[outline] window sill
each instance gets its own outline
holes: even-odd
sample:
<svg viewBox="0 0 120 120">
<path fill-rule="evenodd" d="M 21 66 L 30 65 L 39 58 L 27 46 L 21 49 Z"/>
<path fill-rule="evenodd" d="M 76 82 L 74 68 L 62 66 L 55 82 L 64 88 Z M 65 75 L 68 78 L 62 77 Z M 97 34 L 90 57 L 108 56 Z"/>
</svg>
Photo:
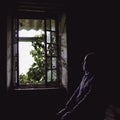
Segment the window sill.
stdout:
<svg viewBox="0 0 120 120">
<path fill-rule="evenodd" d="M 65 88 L 59 87 L 52 87 L 50 88 L 15 88 L 14 91 L 35 91 L 48 90 L 61 90 Z"/>
</svg>

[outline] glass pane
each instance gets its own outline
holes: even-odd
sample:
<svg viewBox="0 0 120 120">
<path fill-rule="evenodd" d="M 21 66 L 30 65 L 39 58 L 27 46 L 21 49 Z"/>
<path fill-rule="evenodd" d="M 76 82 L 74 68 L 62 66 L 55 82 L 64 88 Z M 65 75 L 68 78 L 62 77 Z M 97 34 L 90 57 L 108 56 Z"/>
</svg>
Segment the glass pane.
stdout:
<svg viewBox="0 0 120 120">
<path fill-rule="evenodd" d="M 57 79 L 57 72 L 58 71 L 54 70 L 52 72 L 52 77 L 53 81 L 56 81 Z"/>
<path fill-rule="evenodd" d="M 37 55 L 39 57 L 44 56 L 45 52 L 45 44 L 44 40 L 45 42 L 44 38 L 45 40 L 44 36 L 40 36 L 42 37 L 37 37 L 33 38 L 32 43 L 33 48 L 34 46 L 34 51 L 31 51 L 31 54 L 35 55 L 33 56 Z"/>
<path fill-rule="evenodd" d="M 51 50 L 50 44 L 47 44 L 47 56 L 50 56 L 51 54 L 50 50 Z"/>
<path fill-rule="evenodd" d="M 55 31 L 55 20 L 52 19 L 51 22 L 51 30 Z"/>
<path fill-rule="evenodd" d="M 54 56 L 58 55 L 57 54 L 56 45 L 52 44 L 51 49 L 53 57 Z"/>
<path fill-rule="evenodd" d="M 50 30 L 50 19 L 46 20 L 46 29 L 49 30 Z"/>
<path fill-rule="evenodd" d="M 21 85 L 32 85 L 45 84 L 45 58 L 42 54 L 40 50 L 42 49 L 38 47 L 37 46 L 37 45 L 33 47 L 33 46 L 32 42 L 21 42 L 20 40 L 19 45 L 19 80 Z"/>
<path fill-rule="evenodd" d="M 52 55 L 55 56 L 57 55 L 56 45 L 54 44 L 47 44 L 47 55 L 50 56 Z"/>
<path fill-rule="evenodd" d="M 52 58 L 52 69 L 55 69 L 56 67 L 56 58 L 54 58 L 56 57 Z"/>
<path fill-rule="evenodd" d="M 52 32 L 52 43 L 56 43 L 56 33 L 54 32 Z"/>
<path fill-rule="evenodd" d="M 51 69 L 51 58 L 47 58 L 47 68 L 50 69 Z"/>
<path fill-rule="evenodd" d="M 19 42 L 19 75 L 22 74 L 26 74 L 31 66 L 33 64 L 34 60 L 32 56 L 31 54 L 30 56 L 30 51 L 33 49 L 32 42 Z"/>
<path fill-rule="evenodd" d="M 50 43 L 51 42 L 51 38 L 50 33 L 51 32 L 47 31 L 47 37 L 46 35 L 47 41 L 47 43 Z"/>
<path fill-rule="evenodd" d="M 50 82 L 51 80 L 51 70 L 48 70 L 47 73 L 47 82 Z"/>
</svg>

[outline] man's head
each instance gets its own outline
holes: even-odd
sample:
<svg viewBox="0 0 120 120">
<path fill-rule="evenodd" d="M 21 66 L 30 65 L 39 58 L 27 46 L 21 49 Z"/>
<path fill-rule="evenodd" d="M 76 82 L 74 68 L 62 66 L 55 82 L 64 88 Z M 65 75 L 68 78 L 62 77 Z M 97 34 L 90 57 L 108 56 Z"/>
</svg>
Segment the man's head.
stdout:
<svg viewBox="0 0 120 120">
<path fill-rule="evenodd" d="M 96 60 L 95 53 L 88 53 L 84 58 L 83 66 L 83 70 L 86 72 L 94 73 L 95 71 L 96 64 L 95 66 L 96 62 Z"/>
</svg>

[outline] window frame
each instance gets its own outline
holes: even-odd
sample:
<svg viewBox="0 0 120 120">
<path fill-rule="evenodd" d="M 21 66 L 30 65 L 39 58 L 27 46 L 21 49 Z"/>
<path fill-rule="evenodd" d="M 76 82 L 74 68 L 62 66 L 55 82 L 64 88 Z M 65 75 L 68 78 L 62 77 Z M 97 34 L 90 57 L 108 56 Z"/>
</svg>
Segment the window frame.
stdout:
<svg viewBox="0 0 120 120">
<path fill-rule="evenodd" d="M 17 82 L 16 84 L 15 80 L 13 76 L 14 81 L 13 79 L 14 83 L 13 81 L 14 85 L 13 84 L 14 88 L 52 88 L 56 87 L 54 88 L 59 88 L 61 87 L 60 68 L 61 64 L 60 66 L 60 41 L 59 36 L 58 32 L 59 34 L 58 27 L 58 17 L 55 15 L 50 14 L 52 15 L 46 15 L 46 13 L 43 17 L 43 15 L 39 17 L 37 16 L 36 18 L 35 13 L 32 17 L 27 14 L 27 15 L 26 17 L 24 13 L 23 15 L 19 15 L 15 17 L 14 18 L 15 21 L 17 21 L 17 71 L 18 72 L 17 75 Z M 57 82 L 56 86 L 49 86 L 47 83 L 47 77 L 45 80 L 45 86 L 39 85 L 20 85 L 19 82 L 19 54 L 18 56 L 19 52 L 19 48 L 18 44 L 20 37 L 19 38 L 18 33 L 19 29 L 18 24 L 19 26 L 18 21 L 20 19 L 41 19 L 41 20 L 45 19 L 43 20 L 48 19 L 55 19 L 56 23 L 56 41 L 57 51 L 57 55 L 56 60 L 57 58 L 57 64 L 56 62 L 57 66 L 56 65 L 57 69 L 56 67 L 57 71 L 56 69 L 57 73 L 57 77 L 58 81 L 57 79 L 58 83 Z M 14 36 L 15 36 L 14 31 L 13 34 L 13 36 L 15 40 L 16 38 Z M 47 29 L 46 31 L 45 29 L 45 37 L 46 35 Z M 16 25 L 16 22 L 13 22 L 14 25 Z M 46 75 L 44 76 L 47 76 L 47 72 L 46 70 Z M 13 73 L 14 75 L 14 71 L 13 69 Z M 53 32 L 52 29 L 51 32 Z M 47 62 L 47 61 L 48 60 L 44 61 Z M 14 44 L 13 42 L 12 44 Z M 45 38 L 46 40 L 46 37 Z M 46 43 L 47 45 L 47 42 Z M 14 50 L 13 51 L 14 53 Z M 14 56 L 13 57 L 14 59 Z M 51 58 L 52 60 L 52 57 Z M 47 66 L 47 63 L 46 64 Z"/>
</svg>

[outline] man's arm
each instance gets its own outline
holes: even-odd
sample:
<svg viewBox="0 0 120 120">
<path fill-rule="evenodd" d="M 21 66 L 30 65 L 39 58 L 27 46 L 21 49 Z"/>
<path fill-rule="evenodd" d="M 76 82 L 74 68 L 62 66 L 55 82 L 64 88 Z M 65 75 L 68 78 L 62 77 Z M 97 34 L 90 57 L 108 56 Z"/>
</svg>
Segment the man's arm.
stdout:
<svg viewBox="0 0 120 120">
<path fill-rule="evenodd" d="M 91 92 L 91 85 L 89 89 L 88 87 L 86 91 L 85 89 L 85 93 L 78 103 L 75 105 L 71 111 L 72 112 L 77 110 L 83 102 L 87 100 Z"/>
<path fill-rule="evenodd" d="M 78 95 L 79 89 L 79 87 L 77 87 L 77 88 L 72 95 L 69 100 L 66 104 L 64 108 L 60 110 L 57 114 L 57 119 L 59 119 L 66 113 L 71 110 L 72 106 L 70 106 L 74 103 L 77 93 Z"/>
<path fill-rule="evenodd" d="M 88 99 L 89 99 L 89 98 L 92 88 L 91 84 L 88 84 L 85 88 L 80 95 L 80 97 L 79 101 L 70 111 L 66 112 L 67 113 L 62 116 L 62 120 L 68 120 L 74 113 L 75 112 L 79 109 L 82 104 Z"/>
<path fill-rule="evenodd" d="M 79 85 L 76 90 L 74 92 L 70 98 L 67 102 L 66 104 L 66 108 L 69 109 L 74 105 L 76 100 L 76 96 L 78 95 L 79 91 Z"/>
</svg>

